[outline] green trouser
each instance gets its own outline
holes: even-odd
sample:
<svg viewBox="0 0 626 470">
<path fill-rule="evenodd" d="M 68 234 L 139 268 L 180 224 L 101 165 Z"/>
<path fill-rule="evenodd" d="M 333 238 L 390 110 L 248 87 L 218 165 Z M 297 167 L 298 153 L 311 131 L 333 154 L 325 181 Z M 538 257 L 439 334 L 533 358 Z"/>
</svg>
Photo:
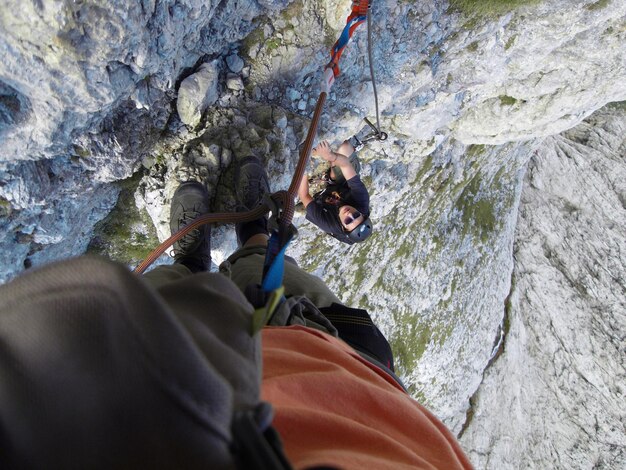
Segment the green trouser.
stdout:
<svg viewBox="0 0 626 470">
<path fill-rule="evenodd" d="M 334 303 L 341 304 L 340 300 L 332 293 L 321 279 L 302 270 L 292 258 L 287 257 L 285 264 L 283 284 L 285 289 L 285 297 L 292 298 L 291 303 L 298 297 L 305 297 L 318 309 L 329 307 Z M 220 273 L 227 277 L 244 293 L 247 286 L 261 284 L 266 248 L 262 246 L 250 246 L 238 250 L 220 265 Z M 163 286 L 191 275 L 191 271 L 181 263 L 167 266 L 160 266 L 145 274 L 144 279 L 157 290 Z M 337 337 L 336 331 L 321 314 L 312 316 L 304 313 L 302 322 L 295 322 L 321 330 Z M 295 321 L 291 318 L 284 323 L 290 324 Z"/>
<path fill-rule="evenodd" d="M 286 257 L 284 278 L 285 296 L 289 299 L 283 304 L 284 309 L 277 311 L 269 325 L 281 326 L 298 324 L 317 329 L 342 339 L 355 349 L 360 355 L 393 376 L 400 385 L 404 387 L 401 381 L 393 372 L 393 362 L 392 355 L 388 342 L 372 321 L 366 310 L 353 309 L 343 306 L 339 299 L 331 292 L 321 279 L 302 270 L 293 259 Z M 264 246 L 252 246 L 238 250 L 220 265 L 220 272 L 234 283 L 242 293 L 246 288 L 249 284 L 260 284 L 266 249 Z M 183 265 L 176 264 L 168 266 L 160 266 L 145 275 L 144 279 L 157 289 L 174 281 L 188 277 L 193 273 Z M 302 296 L 306 297 L 316 307 L 314 312 L 298 303 L 297 299 Z M 196 274 L 196 277 L 208 274 Z M 220 276 L 215 273 L 210 276 Z"/>
</svg>

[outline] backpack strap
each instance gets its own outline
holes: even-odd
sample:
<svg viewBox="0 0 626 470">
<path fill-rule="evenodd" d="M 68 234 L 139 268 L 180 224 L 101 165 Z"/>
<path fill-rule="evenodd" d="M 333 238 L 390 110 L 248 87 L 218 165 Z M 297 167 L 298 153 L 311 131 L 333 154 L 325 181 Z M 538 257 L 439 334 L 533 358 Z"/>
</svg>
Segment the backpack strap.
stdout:
<svg viewBox="0 0 626 470">
<path fill-rule="evenodd" d="M 284 453 L 282 443 L 278 433 L 271 425 L 273 417 L 273 410 L 270 404 L 261 401 L 255 408 L 235 412 L 232 420 L 231 427 L 233 439 L 232 449 L 237 469 L 242 470 L 254 469 L 259 470 L 285 470 L 292 469 Z"/>
</svg>

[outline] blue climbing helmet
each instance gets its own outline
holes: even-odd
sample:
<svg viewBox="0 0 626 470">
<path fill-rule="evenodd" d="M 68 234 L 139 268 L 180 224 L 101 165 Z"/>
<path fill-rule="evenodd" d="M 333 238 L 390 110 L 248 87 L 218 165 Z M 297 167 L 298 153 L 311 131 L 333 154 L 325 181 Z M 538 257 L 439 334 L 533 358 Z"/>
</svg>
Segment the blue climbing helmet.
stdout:
<svg viewBox="0 0 626 470">
<path fill-rule="evenodd" d="M 354 229 L 347 234 L 350 240 L 356 243 L 362 242 L 371 236 L 373 229 L 373 225 L 368 216 L 365 220 Z"/>
</svg>

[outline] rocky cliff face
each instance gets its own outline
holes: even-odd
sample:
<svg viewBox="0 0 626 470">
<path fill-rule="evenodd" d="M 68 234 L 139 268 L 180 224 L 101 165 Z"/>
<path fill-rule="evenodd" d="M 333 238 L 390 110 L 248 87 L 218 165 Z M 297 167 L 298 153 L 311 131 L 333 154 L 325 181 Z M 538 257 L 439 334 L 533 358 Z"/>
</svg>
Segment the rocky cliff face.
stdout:
<svg viewBox="0 0 626 470">
<path fill-rule="evenodd" d="M 473 416 L 461 440 L 471 450 L 471 459 L 480 468 L 547 468 L 622 468 L 626 459 L 623 428 L 626 417 L 624 409 L 626 307 L 624 276 L 626 237 L 626 118 L 623 107 L 615 106 L 595 114 L 582 124 L 567 132 L 544 140 L 531 159 L 524 183 L 515 238 L 513 284 L 506 308 L 506 337 L 500 355 L 487 370 L 482 384 L 474 396 Z"/>
<path fill-rule="evenodd" d="M 303 266 L 324 278 L 346 303 L 368 309 L 391 340 L 401 373 L 413 393 L 458 433 L 477 467 L 530 466 L 618 466 L 625 464 L 621 380 L 624 374 L 624 178 L 623 111 L 616 107 L 561 135 L 608 102 L 626 100 L 626 6 L 623 2 L 578 0 L 567 3 L 547 1 L 489 18 L 470 17 L 451 10 L 446 2 L 376 2 L 373 7 L 372 45 L 383 128 L 391 138 L 362 150 L 363 177 L 370 189 L 376 233 L 366 245 L 339 246 L 298 216 L 300 236 L 290 252 Z M 287 187 L 317 94 L 321 71 L 351 2 L 214 2 L 172 0 L 110 3 L 77 2 L 60 7 L 54 2 L 11 2 L 0 12 L 2 63 L 0 67 L 0 224 L 7 235 L 0 243 L 4 281 L 28 267 L 91 250 L 133 264 L 168 233 L 168 203 L 178 182 L 191 178 L 207 183 L 215 211 L 232 210 L 232 162 L 251 153 L 265 159 L 275 189 Z M 366 33 L 363 27 L 343 55 L 342 70 L 326 105 L 319 136 L 337 142 L 364 129 L 362 118 L 374 116 L 373 88 L 367 69 Z M 233 232 L 224 227 L 213 230 L 213 258 L 217 264 L 236 247 Z M 102 222 L 121 194 L 116 210 Z"/>
</svg>

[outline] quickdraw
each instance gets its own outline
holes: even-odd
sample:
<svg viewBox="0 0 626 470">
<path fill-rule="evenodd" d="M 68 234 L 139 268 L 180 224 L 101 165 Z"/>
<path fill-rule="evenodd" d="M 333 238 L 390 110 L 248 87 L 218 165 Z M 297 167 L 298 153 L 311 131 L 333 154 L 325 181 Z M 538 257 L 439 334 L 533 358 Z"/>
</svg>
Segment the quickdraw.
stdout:
<svg viewBox="0 0 626 470">
<path fill-rule="evenodd" d="M 262 284 L 261 287 L 264 292 L 269 293 L 281 287 L 283 278 L 284 268 L 284 258 L 286 249 L 288 245 L 297 235 L 297 228 L 289 221 L 286 225 L 284 222 L 285 214 L 283 201 L 289 200 L 287 198 L 279 199 L 279 203 L 267 194 L 265 200 L 271 210 L 271 215 L 268 221 L 268 226 L 270 233 L 263 270 Z"/>
<path fill-rule="evenodd" d="M 357 152 L 363 148 L 365 144 L 371 141 L 377 140 L 378 141 L 385 141 L 388 137 L 387 133 L 380 131 L 380 129 L 375 126 L 365 117 L 364 120 L 368 126 L 373 130 L 364 137 L 360 139 L 355 135 L 349 139 L 350 144 L 352 145 Z"/>
</svg>

